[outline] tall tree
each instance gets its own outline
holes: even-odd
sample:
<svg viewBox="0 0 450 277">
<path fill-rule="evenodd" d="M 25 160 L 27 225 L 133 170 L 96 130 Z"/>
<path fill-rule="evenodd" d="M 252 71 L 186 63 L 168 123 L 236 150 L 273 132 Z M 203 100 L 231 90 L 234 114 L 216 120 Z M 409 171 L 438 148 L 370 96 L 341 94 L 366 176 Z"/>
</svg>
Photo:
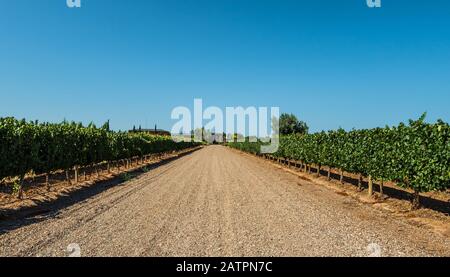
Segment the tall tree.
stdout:
<svg viewBox="0 0 450 277">
<path fill-rule="evenodd" d="M 296 116 L 292 114 L 287 114 L 285 113 L 280 116 L 279 125 L 280 130 L 280 134 L 284 135 L 295 134 L 307 134 L 309 130 L 309 129 L 308 125 L 304 122 L 303 121 L 299 121 Z"/>
<path fill-rule="evenodd" d="M 106 121 L 108 122 L 105 122 L 101 128 L 106 131 L 109 132 L 110 132 L 110 120 Z"/>
</svg>

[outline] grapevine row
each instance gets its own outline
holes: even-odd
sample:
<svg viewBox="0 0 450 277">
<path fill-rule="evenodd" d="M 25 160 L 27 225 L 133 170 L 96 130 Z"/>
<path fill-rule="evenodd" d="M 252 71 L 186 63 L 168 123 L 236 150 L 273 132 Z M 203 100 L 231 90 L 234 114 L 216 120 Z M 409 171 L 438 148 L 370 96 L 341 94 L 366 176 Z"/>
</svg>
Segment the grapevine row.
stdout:
<svg viewBox="0 0 450 277">
<path fill-rule="evenodd" d="M 57 124 L 29 122 L 12 118 L 0 118 L 0 179 L 7 177 L 18 176 L 22 178 L 27 173 L 32 171 L 36 174 L 41 174 L 63 169 L 67 170 L 79 166 L 87 166 L 106 161 L 112 161 L 175 150 L 180 150 L 194 146 L 194 143 L 184 142 L 176 143 L 170 137 L 156 136 L 145 134 L 131 134 L 123 132 L 111 132 L 107 123 L 99 129 L 92 124 L 86 127 L 80 123 L 68 122 Z"/>
<path fill-rule="evenodd" d="M 340 169 L 347 172 L 383 181 L 392 181 L 402 187 L 412 189 L 416 193 L 450 189 L 450 129 L 448 124 L 440 120 L 432 125 L 424 122 L 425 116 L 416 121 L 410 120 L 409 124 L 401 124 L 395 127 L 390 127 L 360 130 L 354 130 L 347 132 L 341 129 L 336 131 L 323 132 L 305 135 L 295 135 L 281 136 L 279 151 L 272 155 L 276 157 L 295 160 L 305 164 L 313 164 L 319 167 L 330 167 Z M 228 145 L 247 152 L 258 154 L 261 143 L 235 142 Z"/>
</svg>

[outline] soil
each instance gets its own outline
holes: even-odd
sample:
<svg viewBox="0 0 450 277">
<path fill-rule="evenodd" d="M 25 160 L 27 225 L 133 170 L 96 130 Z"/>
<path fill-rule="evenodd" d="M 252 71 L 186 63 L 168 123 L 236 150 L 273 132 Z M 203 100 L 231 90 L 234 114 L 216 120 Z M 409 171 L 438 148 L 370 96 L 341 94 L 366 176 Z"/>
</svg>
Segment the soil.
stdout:
<svg viewBox="0 0 450 277">
<path fill-rule="evenodd" d="M 396 206 L 389 199 L 382 202 L 360 197 L 350 189 L 344 189 L 321 178 L 314 178 L 260 158 L 232 150 L 222 146 L 210 146 L 158 165 L 127 180 L 120 179 L 113 184 L 92 186 L 85 191 L 71 193 L 69 198 L 26 217 L 10 218 L 0 222 L 0 256 L 68 256 L 68 246 L 78 245 L 82 256 L 309 256 L 450 256 L 450 241 L 447 230 L 448 217 L 435 211 L 409 211 Z M 430 228 L 436 222 L 440 222 L 439 228 Z M 376 254 L 373 249 L 380 249 Z"/>
</svg>

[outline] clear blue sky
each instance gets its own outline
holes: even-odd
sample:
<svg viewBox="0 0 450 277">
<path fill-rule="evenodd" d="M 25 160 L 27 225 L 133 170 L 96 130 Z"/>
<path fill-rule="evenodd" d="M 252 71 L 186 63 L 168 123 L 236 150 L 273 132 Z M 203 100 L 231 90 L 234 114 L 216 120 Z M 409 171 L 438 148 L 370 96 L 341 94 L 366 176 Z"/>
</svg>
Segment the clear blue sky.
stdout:
<svg viewBox="0 0 450 277">
<path fill-rule="evenodd" d="M 169 130 L 174 122 L 169 118 L 172 108 L 179 105 L 192 106 L 194 97 L 204 98 L 205 105 L 230 106 L 279 106 L 282 112 L 293 113 L 310 125 L 313 131 L 343 127 L 347 129 L 383 126 L 418 117 L 427 110 L 429 122 L 440 118 L 450 122 L 450 1 L 383 0 L 381 9 L 368 9 L 364 0 L 178 0 L 82 0 L 82 9 L 68 9 L 64 0 L 0 0 L 0 115 L 48 121 L 70 120 L 101 123 L 110 119 L 113 129 L 129 129 L 133 124 L 151 127 L 156 123 Z"/>
</svg>

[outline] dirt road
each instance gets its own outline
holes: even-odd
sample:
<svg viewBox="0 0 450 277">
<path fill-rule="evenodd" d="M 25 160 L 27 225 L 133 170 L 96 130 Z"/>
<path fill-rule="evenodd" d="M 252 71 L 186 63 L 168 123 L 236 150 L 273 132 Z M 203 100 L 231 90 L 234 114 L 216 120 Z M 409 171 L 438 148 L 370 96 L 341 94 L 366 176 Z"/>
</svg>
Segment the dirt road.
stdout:
<svg viewBox="0 0 450 277">
<path fill-rule="evenodd" d="M 244 155 L 220 146 L 210 146 L 152 170 L 134 179 L 104 191 L 86 200 L 56 212 L 33 218 L 0 225 L 0 256 L 68 256 L 67 245 L 75 243 L 80 246 L 80 256 L 367 256 L 371 254 L 386 256 L 430 256 L 441 255 L 450 256 L 450 243 L 449 239 L 410 224 L 404 219 L 391 216 L 346 196 L 339 195 L 327 188 L 310 183 L 276 168 L 265 161 Z"/>
</svg>

